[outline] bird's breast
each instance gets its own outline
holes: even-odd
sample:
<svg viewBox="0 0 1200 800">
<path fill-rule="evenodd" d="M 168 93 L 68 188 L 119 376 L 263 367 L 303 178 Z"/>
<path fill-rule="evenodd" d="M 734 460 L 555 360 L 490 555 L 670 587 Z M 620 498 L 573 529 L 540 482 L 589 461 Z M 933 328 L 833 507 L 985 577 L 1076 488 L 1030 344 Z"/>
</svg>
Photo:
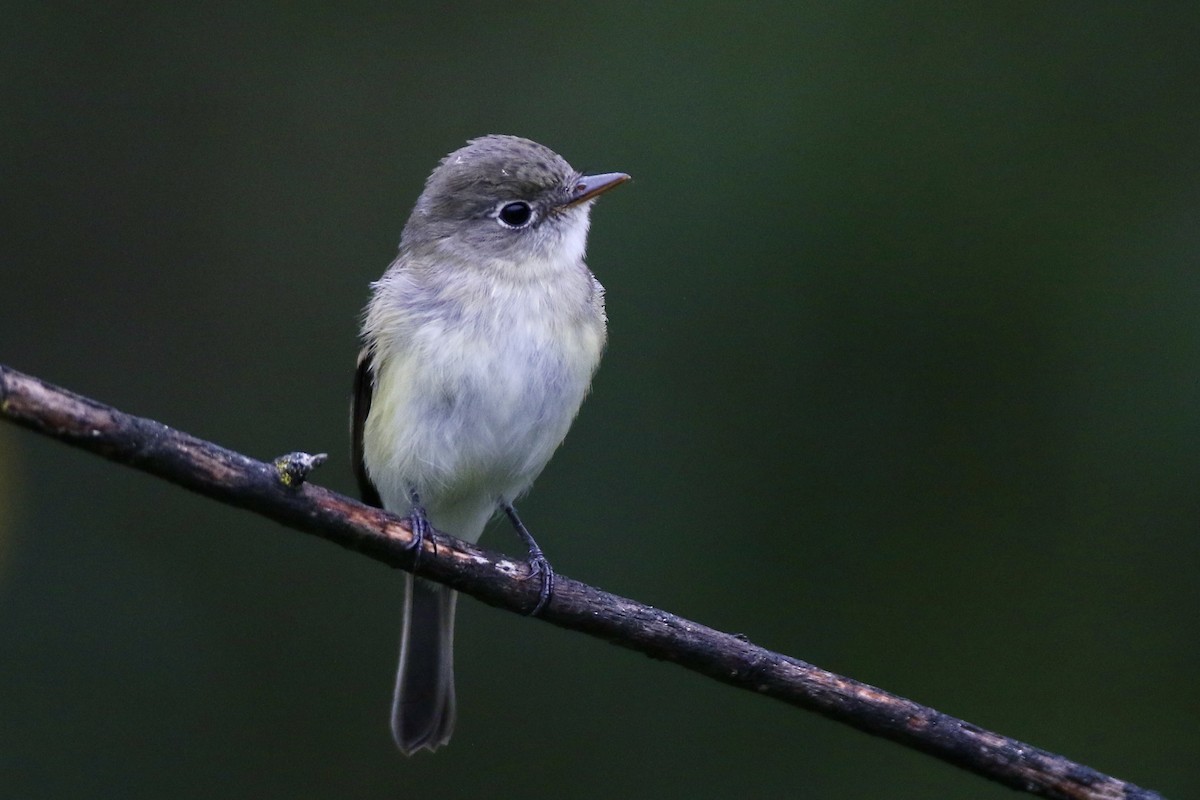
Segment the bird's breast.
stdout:
<svg viewBox="0 0 1200 800">
<path fill-rule="evenodd" d="M 376 394 L 368 424 L 368 468 L 374 478 L 393 484 L 392 491 L 402 497 L 414 487 L 431 500 L 474 497 L 511 498 L 526 489 L 561 443 L 584 398 L 603 349 L 605 334 L 604 310 L 598 300 L 537 285 L 492 285 L 486 295 L 470 297 L 468 302 L 442 296 L 439 310 L 414 309 L 391 331 L 382 331 L 376 354 Z"/>
</svg>

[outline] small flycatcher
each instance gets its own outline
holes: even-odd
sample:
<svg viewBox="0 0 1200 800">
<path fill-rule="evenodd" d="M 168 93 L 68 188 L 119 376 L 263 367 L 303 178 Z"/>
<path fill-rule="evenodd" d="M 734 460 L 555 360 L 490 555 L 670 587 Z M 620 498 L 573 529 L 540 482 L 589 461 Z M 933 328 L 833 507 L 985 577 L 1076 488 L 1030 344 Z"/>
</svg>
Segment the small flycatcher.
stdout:
<svg viewBox="0 0 1200 800">
<path fill-rule="evenodd" d="M 402 233 L 398 256 L 376 284 L 365 315 L 353 403 L 352 434 L 357 474 L 364 501 L 412 519 L 418 543 L 428 525 L 474 543 L 496 510 L 504 511 L 530 548 L 531 569 L 541 572 L 542 594 L 536 614 L 552 592 L 553 572 L 513 509 L 513 501 L 527 490 L 563 440 L 589 388 L 607 337 L 603 288 L 584 263 L 590 208 L 596 196 L 630 179 L 623 172 L 583 176 L 547 147 L 515 136 L 485 136 L 448 155 L 431 174 Z M 455 721 L 452 645 L 456 592 L 408 574 L 400 656 L 391 723 L 395 743 L 405 755 L 447 744 Z"/>
</svg>

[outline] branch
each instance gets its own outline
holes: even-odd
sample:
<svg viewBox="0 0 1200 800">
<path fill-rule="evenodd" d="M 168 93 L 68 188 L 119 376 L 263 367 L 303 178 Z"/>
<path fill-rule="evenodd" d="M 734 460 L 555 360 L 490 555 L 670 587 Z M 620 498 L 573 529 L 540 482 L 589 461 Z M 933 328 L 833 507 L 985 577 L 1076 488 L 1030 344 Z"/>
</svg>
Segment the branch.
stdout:
<svg viewBox="0 0 1200 800">
<path fill-rule="evenodd" d="M 673 662 L 722 682 L 810 710 L 876 736 L 884 737 L 1015 789 L 1062 800 L 1162 800 L 1158 794 L 876 688 L 758 646 L 746 640 L 559 575 L 553 596 L 539 617 L 563 628 L 580 631 L 655 658 Z M 324 458 L 291 453 L 268 465 L 145 418 L 133 416 L 0 365 L 0 418 L 153 475 L 229 505 L 244 508 L 292 528 L 315 535 L 396 568 L 413 571 L 412 533 L 405 520 L 306 482 L 308 471 Z M 529 580 L 526 564 L 435 531 L 424 542 L 416 572 L 498 608 L 526 614 L 538 601 L 539 582 Z"/>
</svg>

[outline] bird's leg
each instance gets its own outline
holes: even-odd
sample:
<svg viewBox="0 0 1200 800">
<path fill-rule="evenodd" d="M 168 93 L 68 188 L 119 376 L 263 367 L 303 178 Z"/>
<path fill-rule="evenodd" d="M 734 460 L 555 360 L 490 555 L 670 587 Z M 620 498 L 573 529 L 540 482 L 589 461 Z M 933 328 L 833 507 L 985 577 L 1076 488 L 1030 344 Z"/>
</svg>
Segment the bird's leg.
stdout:
<svg viewBox="0 0 1200 800">
<path fill-rule="evenodd" d="M 413 564 L 414 573 L 423 548 L 423 543 L 430 530 L 430 525 L 427 518 L 425 510 L 420 501 L 419 494 L 413 489 L 410 494 L 412 504 L 408 518 L 413 536 L 412 540 L 407 549 L 415 550 Z"/>
<path fill-rule="evenodd" d="M 529 560 L 528 558 L 529 572 L 525 579 L 538 575 L 542 576 L 538 601 L 528 615 L 533 616 L 538 616 L 544 608 L 553 594 L 555 574 L 550 564 L 532 535 L 521 520 L 512 504 L 504 500 L 502 507 L 516 531 L 528 547 Z"/>
</svg>

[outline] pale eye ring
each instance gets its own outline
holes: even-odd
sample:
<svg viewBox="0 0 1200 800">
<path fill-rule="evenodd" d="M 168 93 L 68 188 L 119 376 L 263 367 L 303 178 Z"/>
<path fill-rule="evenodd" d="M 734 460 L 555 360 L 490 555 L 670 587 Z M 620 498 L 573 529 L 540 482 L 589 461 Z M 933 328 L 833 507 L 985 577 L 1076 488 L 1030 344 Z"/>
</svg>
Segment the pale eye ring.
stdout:
<svg viewBox="0 0 1200 800">
<path fill-rule="evenodd" d="M 501 225 L 511 229 L 519 229 L 528 226 L 534 218 L 534 212 L 532 206 L 526 201 L 517 200 L 503 203 L 496 212 L 496 218 Z"/>
</svg>

